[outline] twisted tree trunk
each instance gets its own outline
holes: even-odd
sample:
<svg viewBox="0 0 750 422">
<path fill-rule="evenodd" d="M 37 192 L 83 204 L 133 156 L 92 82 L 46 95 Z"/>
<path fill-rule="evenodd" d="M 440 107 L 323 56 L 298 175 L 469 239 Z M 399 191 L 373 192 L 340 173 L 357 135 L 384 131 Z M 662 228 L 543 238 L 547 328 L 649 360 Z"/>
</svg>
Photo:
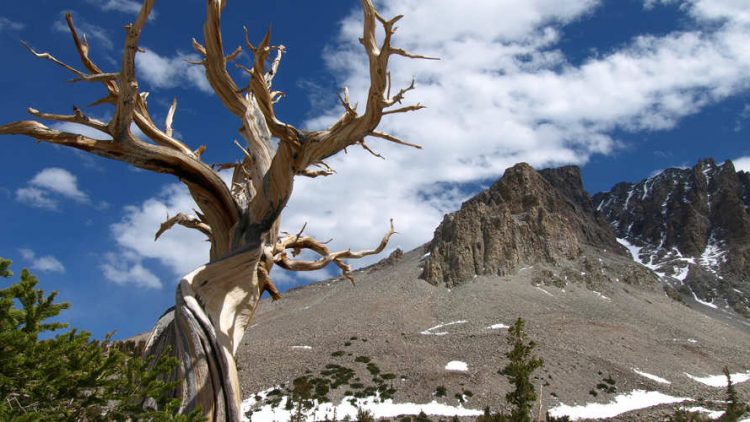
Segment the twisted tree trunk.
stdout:
<svg viewBox="0 0 750 422">
<path fill-rule="evenodd" d="M 52 114 L 29 108 L 29 113 L 40 119 L 76 123 L 102 132 L 102 139 L 52 129 L 34 120 L 14 122 L 0 127 L 0 134 L 26 135 L 44 142 L 71 147 L 156 172 L 173 174 L 185 184 L 200 210 L 196 215 L 178 214 L 164 221 L 155 237 L 176 225 L 201 231 L 211 243 L 209 262 L 182 278 L 176 291 L 176 305 L 158 321 L 147 342 L 145 354 L 157 356 L 170 351 L 181 363 L 171 376 L 180 382 L 173 394 L 181 400 L 181 414 L 199 408 L 212 421 L 239 421 L 241 397 L 234 355 L 259 304 L 261 294 L 267 290 L 275 300 L 280 296 L 269 275 L 275 265 L 289 271 L 313 271 L 334 263 L 350 281 L 350 266 L 344 261 L 382 252 L 394 230 L 392 224 L 377 248 L 364 251 L 332 251 L 323 243 L 300 233 L 280 236 L 279 218 L 290 197 L 295 176 L 316 177 L 333 175 L 333 171 L 323 160 L 355 144 L 378 156 L 364 143 L 367 136 L 419 148 L 376 129 L 383 115 L 419 110 L 419 104 L 393 108 L 415 84 L 391 94 L 388 60 L 393 55 L 426 59 L 390 45 L 398 17 L 388 20 L 379 15 L 370 0 L 361 0 L 364 18 L 362 43 L 369 61 L 371 83 L 363 115 L 350 105 L 347 88 L 339 97 L 345 113 L 328 130 L 302 131 L 276 118 L 273 105 L 284 95 L 270 87 L 285 50 L 283 46 L 270 46 L 270 31 L 256 47 L 246 39 L 246 48 L 254 58 L 250 67 L 241 66 L 250 75 L 246 88 L 239 88 L 227 71 L 227 63 L 237 60 L 243 50 L 242 46 L 225 56 L 220 29 L 221 13 L 227 1 L 208 0 L 203 45 L 194 39 L 193 48 L 201 55 L 207 78 L 222 104 L 241 121 L 242 157 L 235 163 L 209 165 L 200 160 L 206 145 L 193 150 L 175 137 L 172 125 L 177 103 L 174 99 L 161 130 L 152 120 L 147 104 L 148 92 L 140 93 L 134 70 L 139 37 L 156 0 L 145 0 L 135 23 L 127 26 L 122 68 L 116 73 L 103 72 L 90 58 L 86 38 L 79 36 L 70 14 L 65 16 L 84 70 L 79 70 L 46 53 L 39 53 L 27 46 L 31 53 L 54 63 L 75 74 L 75 81 L 101 83 L 107 95 L 93 104 L 114 106 L 114 116 L 108 123 L 90 118 L 75 106 L 72 115 Z M 226 186 L 216 172 L 233 168 L 232 186 Z M 305 248 L 320 257 L 309 261 L 293 259 Z M 384 28 L 384 37 L 379 43 L 375 36 L 378 23 Z M 135 124 L 148 139 L 141 139 L 131 131 Z"/>
</svg>

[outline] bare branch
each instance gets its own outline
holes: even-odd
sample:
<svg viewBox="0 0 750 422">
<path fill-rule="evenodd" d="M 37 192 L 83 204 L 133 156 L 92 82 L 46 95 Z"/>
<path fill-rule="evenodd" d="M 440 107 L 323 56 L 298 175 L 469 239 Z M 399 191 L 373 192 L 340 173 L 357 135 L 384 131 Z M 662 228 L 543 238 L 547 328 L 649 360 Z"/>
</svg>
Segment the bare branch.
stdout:
<svg viewBox="0 0 750 422">
<path fill-rule="evenodd" d="M 247 104 L 236 84 L 227 71 L 226 66 L 226 56 L 224 55 L 223 44 L 220 27 L 221 23 L 221 12 L 225 2 L 218 0 L 208 0 L 207 5 L 207 15 L 204 27 L 204 47 L 195 40 L 192 46 L 205 57 L 204 65 L 206 70 L 206 76 L 210 84 L 219 98 L 227 109 L 241 119 L 245 116 Z"/>
<path fill-rule="evenodd" d="M 266 81 L 270 88 L 273 79 L 277 73 L 283 55 L 287 48 L 283 45 L 280 45 L 275 47 L 276 52 L 276 56 L 272 62 L 270 70 L 265 74 Z"/>
<path fill-rule="evenodd" d="M 385 159 L 385 157 L 371 149 L 364 141 L 365 140 L 361 140 L 357 143 L 362 146 L 361 147 L 374 156 L 381 159 Z"/>
<path fill-rule="evenodd" d="M 173 129 L 172 125 L 175 112 L 176 111 L 177 103 L 176 97 L 174 97 L 165 119 L 165 134 L 171 138 L 173 134 Z"/>
<path fill-rule="evenodd" d="M 387 245 L 392 235 L 396 233 L 391 218 L 389 229 L 382 239 L 379 245 L 373 249 L 354 252 L 350 250 L 331 252 L 325 244 L 310 237 L 288 236 L 280 240 L 274 248 L 274 262 L 282 268 L 293 271 L 312 271 L 321 269 L 332 262 L 338 266 L 342 271 L 342 275 L 353 282 L 353 279 L 350 274 L 351 270 L 350 266 L 344 262 L 344 259 L 357 259 L 376 254 L 382 252 Z M 321 256 L 318 260 L 313 261 L 295 260 L 290 259 L 284 250 L 292 248 L 295 256 L 299 254 L 299 251 L 304 249 L 312 251 Z"/>
<path fill-rule="evenodd" d="M 392 97 L 384 101 L 384 107 L 388 107 L 393 105 L 397 103 L 401 103 L 406 93 L 407 92 L 415 89 L 415 81 L 413 78 L 410 85 L 405 88 L 400 89 L 398 93 Z"/>
<path fill-rule="evenodd" d="M 377 131 L 370 131 L 367 135 L 387 140 L 391 142 L 406 146 L 412 147 L 418 149 L 422 148 L 420 145 L 407 142 L 386 133 Z"/>
<path fill-rule="evenodd" d="M 102 74 L 84 75 L 70 80 L 68 81 L 72 83 L 79 82 L 100 82 L 115 81 L 119 79 L 119 73 L 102 73 Z"/>
<path fill-rule="evenodd" d="M 343 94 L 339 94 L 339 99 L 347 114 L 349 114 L 353 117 L 358 116 L 356 111 L 357 105 L 351 106 L 350 102 L 349 93 L 348 87 L 344 87 Z"/>
<path fill-rule="evenodd" d="M 198 42 L 195 38 L 192 38 L 192 45 L 195 51 L 199 53 L 199 54 L 204 57 L 208 55 L 207 54 L 205 47 Z"/>
<path fill-rule="evenodd" d="M 258 279 L 261 286 L 261 292 L 268 291 L 273 301 L 281 299 L 281 295 L 279 291 L 273 282 L 267 270 L 264 265 L 260 264 L 259 263 L 257 271 Z"/>
<path fill-rule="evenodd" d="M 241 164 L 237 162 L 232 162 L 234 163 L 217 163 L 211 164 L 211 168 L 214 170 L 218 172 L 229 169 L 234 169 L 240 166 L 241 166 Z"/>
<path fill-rule="evenodd" d="M 105 73 L 88 57 L 89 47 L 85 37 L 81 40 L 74 25 L 72 15 L 69 11 L 65 15 L 66 21 L 81 61 L 91 74 L 100 74 Z M 114 83 L 108 87 L 110 88 L 114 88 Z"/>
<path fill-rule="evenodd" d="M 233 60 L 239 56 L 242 52 L 243 51 L 241 46 L 238 46 L 234 51 L 225 57 L 225 61 L 227 61 L 228 62 Z"/>
<path fill-rule="evenodd" d="M 36 52 L 29 44 L 22 40 L 22 44 L 35 56 L 42 59 L 48 60 L 66 69 L 82 78 L 87 76 L 84 73 L 65 63 L 59 60 L 47 52 L 41 53 Z"/>
<path fill-rule="evenodd" d="M 177 213 L 176 215 L 170 218 L 167 214 L 167 220 L 162 223 L 158 231 L 156 232 L 154 240 L 156 241 L 164 232 L 170 229 L 175 225 L 178 224 L 185 227 L 198 230 L 210 238 L 212 238 L 212 232 L 211 227 L 206 224 L 197 217 L 188 215 L 181 213 Z"/>
<path fill-rule="evenodd" d="M 409 58 L 416 59 L 435 60 L 439 60 L 441 58 L 422 55 L 414 54 L 399 48 L 395 48 L 391 47 L 389 51 L 393 54 Z"/>
<path fill-rule="evenodd" d="M 393 114 L 413 111 L 417 111 L 426 108 L 424 105 L 417 103 L 417 104 L 389 110 L 383 111 L 383 115 Z"/>
<path fill-rule="evenodd" d="M 61 115 L 57 114 L 43 113 L 33 108 L 28 108 L 27 111 L 31 114 L 42 119 L 75 123 L 90 127 L 99 131 L 103 132 L 103 134 L 108 134 L 109 129 L 106 123 L 87 117 L 76 107 L 74 107 L 74 115 Z"/>
<path fill-rule="evenodd" d="M 335 173 L 334 171 L 327 169 L 309 170 L 311 169 L 304 169 L 297 172 L 297 175 L 303 176 L 311 178 L 322 177 L 329 176 Z"/>
<path fill-rule="evenodd" d="M 138 95 L 138 84 L 135 77 L 135 56 L 138 50 L 138 42 L 143 28 L 153 7 L 154 0 L 145 0 L 142 6 L 134 24 L 126 25 L 126 35 L 122 66 L 120 73 L 119 84 L 119 95 L 114 117 L 110 124 L 111 132 L 115 142 L 133 142 L 134 140 L 130 132 L 130 126 L 133 121 L 136 102 Z"/>
</svg>

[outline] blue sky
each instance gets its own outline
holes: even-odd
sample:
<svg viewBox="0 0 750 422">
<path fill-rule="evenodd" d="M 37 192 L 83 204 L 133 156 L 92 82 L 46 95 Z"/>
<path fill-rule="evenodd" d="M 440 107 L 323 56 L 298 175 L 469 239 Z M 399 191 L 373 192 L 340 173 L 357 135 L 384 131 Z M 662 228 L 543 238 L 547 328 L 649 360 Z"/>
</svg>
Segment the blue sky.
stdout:
<svg viewBox="0 0 750 422">
<path fill-rule="evenodd" d="M 425 147 L 420 151 L 369 141 L 387 159 L 383 162 L 356 148 L 330 162 L 338 173 L 323 180 L 299 180 L 282 221 L 283 229 L 296 232 L 306 221 L 308 234 L 332 239 L 335 248 L 364 248 L 378 243 L 392 216 L 399 232 L 391 247 L 413 248 L 427 241 L 442 216 L 516 162 L 526 161 L 538 168 L 567 164 L 581 164 L 586 187 L 591 193 L 608 189 L 618 181 L 636 181 L 666 167 L 691 165 L 703 157 L 735 160 L 737 168 L 750 169 L 750 17 L 744 0 L 520 0 L 514 1 L 384 0 L 377 3 L 384 15 L 405 14 L 394 43 L 409 50 L 442 58 L 439 62 L 395 59 L 392 67 L 393 85 L 406 85 L 414 77 L 418 86 L 406 99 L 429 106 L 424 111 L 385 119 L 381 128 Z M 176 227 L 155 243 L 152 236 L 167 213 L 191 212 L 191 200 L 175 179 L 18 137 L 0 139 L 4 160 L 0 173 L 0 255 L 12 259 L 16 270 L 26 266 L 39 275 L 44 289 L 60 291 L 60 298 L 73 304 L 64 319 L 99 336 L 115 329 L 117 338 L 145 331 L 173 301 L 175 281 L 207 258 L 207 245 L 198 234 Z M 288 95 L 276 108 L 282 119 L 305 129 L 323 128 L 341 113 L 334 94 L 345 85 L 362 105 L 368 81 L 358 36 L 361 28 L 358 4 L 352 1 L 307 2 L 284 0 L 269 2 L 229 2 L 222 23 L 227 50 L 241 44 L 245 24 L 256 41 L 271 24 L 274 42 L 288 47 L 274 86 Z M 70 73 L 32 56 L 20 45 L 20 39 L 77 67 L 76 55 L 64 26 L 63 12 L 71 9 L 79 29 L 87 34 L 95 61 L 106 70 L 117 71 L 123 39 L 122 25 L 133 19 L 139 4 L 132 0 L 31 0 L 4 4 L 0 11 L 0 46 L 4 64 L 0 69 L 0 113 L 3 123 L 27 118 L 27 106 L 51 113 L 68 113 L 73 105 L 84 107 L 104 94 L 98 86 L 67 83 Z M 205 161 L 232 162 L 239 154 L 232 142 L 239 124 L 211 93 L 199 67 L 186 63 L 195 57 L 189 40 L 201 37 L 204 0 L 160 1 L 142 37 L 137 69 L 142 91 L 149 91 L 150 112 L 161 122 L 173 97 L 178 100 L 174 129 L 191 148 L 206 144 Z M 295 277 L 275 270 L 272 275 L 282 289 L 326 275 L 318 273 Z M 102 106 L 83 109 L 89 114 L 106 120 L 113 110 Z"/>
</svg>

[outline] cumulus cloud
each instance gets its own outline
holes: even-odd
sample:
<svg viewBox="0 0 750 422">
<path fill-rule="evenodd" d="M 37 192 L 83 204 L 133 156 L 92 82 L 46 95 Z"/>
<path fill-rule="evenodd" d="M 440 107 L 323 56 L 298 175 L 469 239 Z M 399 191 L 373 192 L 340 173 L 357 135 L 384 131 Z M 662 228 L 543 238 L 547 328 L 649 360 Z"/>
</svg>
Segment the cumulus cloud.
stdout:
<svg viewBox="0 0 750 422">
<path fill-rule="evenodd" d="M 202 66 L 189 63 L 189 61 L 197 61 L 201 58 L 194 54 L 186 54 L 178 52 L 174 57 L 170 57 L 162 56 L 152 50 L 146 48 L 144 51 L 136 55 L 136 70 L 140 79 L 148 83 L 155 88 L 164 89 L 187 85 L 195 87 L 204 92 L 211 93 L 213 92 L 205 76 L 204 70 Z"/>
<path fill-rule="evenodd" d="M 31 206 L 53 210 L 57 209 L 60 199 L 69 199 L 81 203 L 89 203 L 90 200 L 87 194 L 79 189 L 77 182 L 77 177 L 68 171 L 62 168 L 53 167 L 44 169 L 35 175 L 32 179 L 28 181 L 26 187 L 20 188 L 16 191 L 16 199 L 21 202 Z"/>
<path fill-rule="evenodd" d="M 4 17 L 0 16 L 0 33 L 7 31 L 20 31 L 26 26 L 20 22 L 16 22 Z"/>
<path fill-rule="evenodd" d="M 114 11 L 131 14 L 138 14 L 141 8 L 141 2 L 133 0 L 86 0 L 86 2 L 99 8 L 105 11 Z M 152 17 L 155 16 L 152 11 Z"/>
<path fill-rule="evenodd" d="M 488 180 L 497 179 L 507 167 L 522 160 L 538 167 L 568 164 L 585 164 L 593 154 L 610 154 L 628 141 L 615 135 L 670 130 L 684 118 L 735 94 L 747 92 L 750 85 L 750 51 L 746 47 L 750 33 L 748 13 L 737 0 L 675 1 L 686 18 L 683 29 L 659 36 L 641 35 L 608 52 L 574 64 L 567 59 L 560 43 L 568 24 L 591 17 L 597 7 L 606 7 L 595 0 L 564 1 L 550 0 L 509 1 L 475 0 L 470 8 L 454 0 L 382 0 L 379 9 L 384 16 L 405 15 L 393 43 L 409 51 L 442 58 L 438 62 L 393 58 L 391 72 L 394 87 L 407 86 L 414 77 L 418 88 L 408 94 L 407 101 L 424 103 L 429 108 L 409 115 L 385 116 L 380 129 L 424 146 L 420 152 L 371 138 L 368 143 L 388 159 L 379 161 L 357 147 L 327 161 L 338 173 L 323 179 L 299 179 L 282 221 L 283 229 L 294 233 L 307 222 L 307 233 L 321 239 L 333 238 L 332 249 L 364 249 L 377 245 L 392 216 L 399 234 L 393 237 L 390 247 L 412 248 L 429 240 L 445 212 L 454 210 Z M 338 37 L 324 52 L 327 65 L 340 86 L 349 86 L 354 102 L 364 105 L 369 82 L 366 58 L 358 41 L 362 28 L 360 11 L 342 20 Z M 182 273 L 203 261 L 174 257 L 168 247 L 150 247 L 144 236 L 122 230 L 122 243 L 142 256 L 157 258 Z M 151 84 L 165 87 L 187 78 L 177 62 L 150 52 L 138 55 L 149 63 Z M 145 220 L 155 229 L 176 197 L 172 194 L 148 201 L 126 213 L 131 221 Z M 309 129 L 325 128 L 343 112 L 338 106 L 309 119 L 303 126 Z M 665 1 L 645 1 L 645 9 Z M 130 228 L 149 226 L 128 224 Z"/>
<path fill-rule="evenodd" d="M 23 259 L 31 262 L 30 268 L 37 271 L 44 272 L 58 272 L 62 273 L 65 272 L 65 267 L 58 259 L 51 255 L 41 256 L 37 256 L 33 250 L 26 248 L 18 250 Z"/>
<path fill-rule="evenodd" d="M 120 254 L 110 253 L 105 254 L 104 261 L 100 267 L 106 279 L 120 285 L 134 285 L 138 287 L 154 289 L 161 289 L 163 286 L 159 278 L 143 265 L 140 257 L 132 253 L 125 252 Z"/>
<path fill-rule="evenodd" d="M 190 213 L 196 206 L 186 189 L 180 184 L 170 184 L 165 187 L 159 196 L 147 200 L 140 204 L 125 206 L 123 219 L 111 226 L 111 232 L 120 250 L 131 257 L 131 261 L 141 264 L 132 257 L 156 260 L 168 268 L 175 277 L 185 274 L 208 261 L 209 246 L 205 236 L 196 231 L 177 226 L 163 234 L 158 240 L 154 242 L 154 235 L 168 215 L 172 216 L 179 212 Z"/>
<path fill-rule="evenodd" d="M 463 187 L 499 177 L 508 166 L 523 160 L 537 167 L 586 163 L 592 154 L 610 154 L 627 141 L 613 134 L 669 130 L 683 118 L 737 93 L 747 92 L 750 82 L 750 52 L 744 47 L 750 35 L 742 6 L 732 1 L 686 1 L 679 7 L 692 21 L 692 28 L 658 36 L 641 35 L 607 54 L 592 57 L 578 65 L 570 63 L 558 45 L 568 23 L 588 18 L 599 4 L 596 0 L 563 2 L 543 0 L 516 2 L 476 1 L 470 9 L 450 0 L 430 2 L 386 0 L 380 3 L 383 16 L 405 15 L 393 43 L 407 50 L 441 58 L 438 62 L 393 58 L 391 74 L 395 86 L 406 86 L 414 76 L 418 87 L 406 99 L 429 107 L 413 114 L 389 116 L 380 124 L 383 130 L 425 147 L 418 152 L 373 139 L 367 143 L 388 158 L 385 162 L 355 151 L 329 160 L 338 173 L 323 180 L 299 180 L 282 223 L 289 231 L 305 222 L 322 237 L 334 236 L 335 247 L 363 247 L 377 241 L 389 218 L 394 216 L 399 234 L 392 241 L 409 249 L 430 239 L 445 210 L 455 210 L 471 191 Z M 339 78 L 339 86 L 348 86 L 361 106 L 369 84 L 366 61 L 359 43 L 362 19 L 357 12 L 343 21 L 338 41 L 325 52 L 328 66 Z M 340 107 L 308 121 L 304 126 L 311 129 L 325 127 L 341 114 Z"/>
</svg>

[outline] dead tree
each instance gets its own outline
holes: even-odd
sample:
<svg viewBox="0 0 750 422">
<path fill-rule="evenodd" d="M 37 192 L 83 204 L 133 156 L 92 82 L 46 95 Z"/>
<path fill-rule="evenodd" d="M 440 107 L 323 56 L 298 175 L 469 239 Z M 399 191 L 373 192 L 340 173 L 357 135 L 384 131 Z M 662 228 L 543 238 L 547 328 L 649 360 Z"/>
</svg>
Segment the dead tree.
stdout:
<svg viewBox="0 0 750 422">
<path fill-rule="evenodd" d="M 364 14 L 363 46 L 369 61 L 370 85 L 364 110 L 360 115 L 345 89 L 339 97 L 344 110 L 339 120 L 326 130 L 306 131 L 280 121 L 273 106 L 284 94 L 271 88 L 285 49 L 270 44 L 270 32 L 256 45 L 251 44 L 245 33 L 246 44 L 226 55 L 219 26 L 226 0 L 208 0 L 202 43 L 194 39 L 193 48 L 200 54 L 208 81 L 225 108 L 239 119 L 242 157 L 235 164 L 213 167 L 200 159 L 205 145 L 193 150 L 177 138 L 171 126 L 177 103 L 172 103 L 162 129 L 152 120 L 147 103 L 148 92 L 140 92 L 134 69 L 139 39 L 155 0 L 145 0 L 135 23 L 125 26 L 126 36 L 121 70 L 107 73 L 91 60 L 87 40 L 77 32 L 70 14 L 65 17 L 83 68 L 77 68 L 27 46 L 33 55 L 52 62 L 75 74 L 74 82 L 102 84 L 107 94 L 93 104 L 114 106 L 114 116 L 107 122 L 92 118 L 76 107 L 70 115 L 45 113 L 29 107 L 28 112 L 39 120 L 75 123 L 98 130 L 111 139 L 99 139 L 53 129 L 35 120 L 18 121 L 0 127 L 0 134 L 26 135 L 42 142 L 75 148 L 101 157 L 126 162 L 138 168 L 176 176 L 186 186 L 200 210 L 195 216 L 179 214 L 162 223 L 155 237 L 176 225 L 198 230 L 211 240 L 209 262 L 184 276 L 177 287 L 175 308 L 158 321 L 147 343 L 145 352 L 154 356 L 169 350 L 181 361 L 173 376 L 180 381 L 174 393 L 181 401 L 180 413 L 200 408 L 210 420 L 239 420 L 241 397 L 234 355 L 265 291 L 275 298 L 280 296 L 269 275 L 275 265 L 290 271 L 311 271 L 334 263 L 349 280 L 350 267 L 345 260 L 380 253 L 394 232 L 392 224 L 376 249 L 362 251 L 330 251 L 326 244 L 302 234 L 279 234 L 279 218 L 291 195 L 295 176 L 320 177 L 334 173 L 324 160 L 355 144 L 375 154 L 364 141 L 369 137 L 420 148 L 376 129 L 383 115 L 419 110 L 421 104 L 401 106 L 405 93 L 415 87 L 413 83 L 391 95 L 388 61 L 394 55 L 410 58 L 425 58 L 390 45 L 400 16 L 385 20 L 375 9 L 371 0 L 360 0 Z M 252 57 L 252 65 L 242 67 L 248 76 L 247 86 L 239 87 L 226 68 L 246 49 Z M 227 167 L 233 168 L 232 186 L 228 188 L 216 172 Z M 295 259 L 303 249 L 319 255 L 317 260 Z M 378 24 L 384 29 L 382 40 L 375 39 Z M 149 139 L 141 139 L 133 133 L 134 125 Z"/>
</svg>

